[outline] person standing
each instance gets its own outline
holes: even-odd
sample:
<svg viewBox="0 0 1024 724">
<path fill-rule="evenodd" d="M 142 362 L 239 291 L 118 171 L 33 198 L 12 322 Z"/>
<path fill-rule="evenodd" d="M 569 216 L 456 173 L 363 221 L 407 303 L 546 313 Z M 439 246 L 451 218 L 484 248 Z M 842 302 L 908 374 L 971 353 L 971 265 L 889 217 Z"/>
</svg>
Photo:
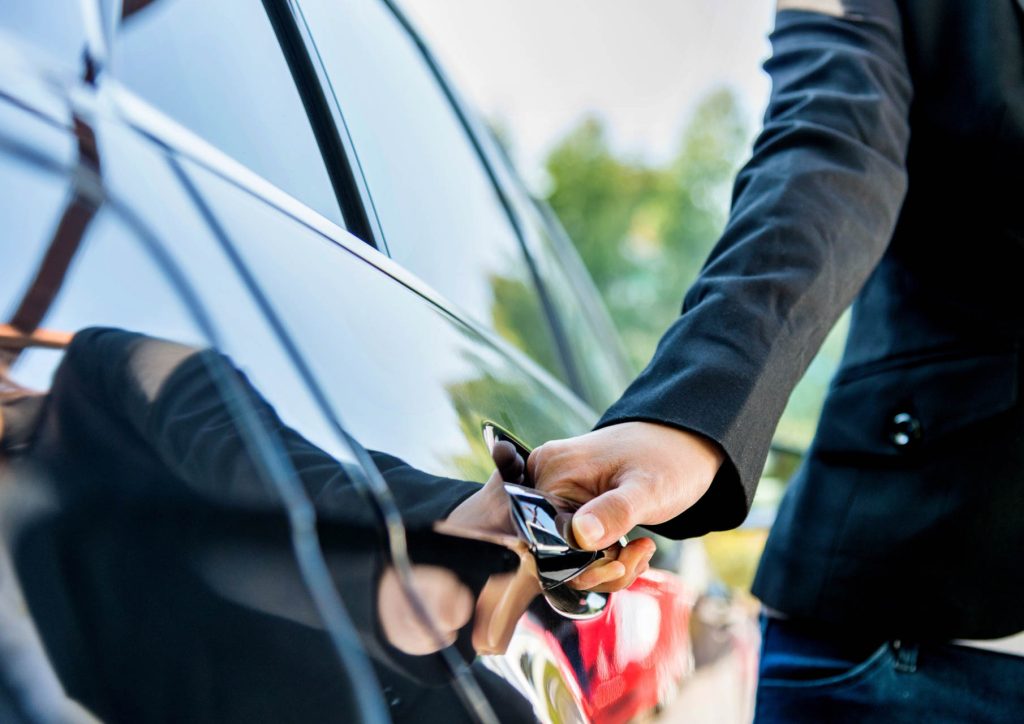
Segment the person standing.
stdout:
<svg viewBox="0 0 1024 724">
<path fill-rule="evenodd" d="M 777 424 L 790 393 L 840 314 L 853 303 L 847 350 L 829 391 L 814 441 L 778 512 L 753 588 L 765 605 L 764 637 L 756 714 L 758 721 L 1012 721 L 1024 706 L 1024 635 L 1024 405 L 1020 394 L 1024 329 L 1024 68 L 1024 8 L 1018 0 L 779 0 L 768 70 L 774 84 L 763 127 L 749 161 L 737 176 L 728 224 L 648 366 L 589 434 L 543 445 L 528 460 L 538 487 L 586 502 L 574 521 L 576 537 L 589 547 L 602 547 L 639 524 L 676 539 L 737 526 L 747 514 Z"/>
</svg>

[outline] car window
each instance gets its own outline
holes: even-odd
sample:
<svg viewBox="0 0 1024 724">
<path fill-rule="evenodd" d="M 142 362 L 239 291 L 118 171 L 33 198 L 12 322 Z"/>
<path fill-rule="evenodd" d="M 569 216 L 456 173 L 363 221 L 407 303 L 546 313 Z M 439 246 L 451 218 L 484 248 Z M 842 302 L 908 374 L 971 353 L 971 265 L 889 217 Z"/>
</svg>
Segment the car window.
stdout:
<svg viewBox="0 0 1024 724">
<path fill-rule="evenodd" d="M 587 429 L 594 419 L 561 385 L 546 386 L 477 333 L 365 261 L 317 233 L 299 225 L 194 164 L 183 163 L 189 179 L 244 257 L 243 261 L 268 298 L 323 387 L 325 395 L 343 416 L 352 434 L 368 448 L 388 452 L 432 473 L 482 482 L 489 474 L 489 458 L 482 435 L 482 421 L 491 418 L 534 444 Z M 292 403 L 274 378 L 261 372 L 262 361 L 251 367 L 254 380 L 286 411 Z M 291 240 L 285 265 L 277 240 L 285 235 Z"/>
<path fill-rule="evenodd" d="M 20 0 L 5 3 L 0 14 L 0 30 L 25 43 L 38 49 L 66 65 L 75 68 L 81 68 L 85 43 L 85 34 L 81 14 L 81 3 L 76 0 Z"/>
<path fill-rule="evenodd" d="M 573 361 L 580 376 L 584 397 L 596 410 L 604 410 L 617 400 L 631 379 L 631 371 L 622 350 L 622 342 L 605 309 L 604 305 L 570 243 L 564 243 L 556 236 L 557 232 L 546 224 L 542 214 L 533 209 L 527 220 L 535 225 L 539 246 L 536 252 L 538 268 L 542 279 L 551 292 L 552 306 L 563 323 Z"/>
<path fill-rule="evenodd" d="M 341 212 L 303 104 L 262 3 L 245 0 L 156 0 L 142 5 L 123 20 L 118 37 L 113 73 L 135 93 L 249 168 L 336 223 L 342 224 Z"/>
<path fill-rule="evenodd" d="M 616 401 L 631 380 L 632 375 L 624 354 L 621 340 L 589 275 L 564 231 L 545 204 L 530 197 L 523 186 L 510 178 L 509 195 L 522 221 L 541 280 L 549 290 L 553 311 L 558 317 L 569 343 L 568 348 L 579 377 L 582 396 L 597 410 L 604 410 Z"/>
<path fill-rule="evenodd" d="M 375 1 L 339 3 L 328 0 L 305 0 L 301 4 L 352 138 L 391 256 L 460 307 L 475 320 L 496 331 L 558 377 L 565 379 L 561 361 L 520 241 L 490 177 L 453 107 L 414 41 L 384 3 Z"/>
</svg>

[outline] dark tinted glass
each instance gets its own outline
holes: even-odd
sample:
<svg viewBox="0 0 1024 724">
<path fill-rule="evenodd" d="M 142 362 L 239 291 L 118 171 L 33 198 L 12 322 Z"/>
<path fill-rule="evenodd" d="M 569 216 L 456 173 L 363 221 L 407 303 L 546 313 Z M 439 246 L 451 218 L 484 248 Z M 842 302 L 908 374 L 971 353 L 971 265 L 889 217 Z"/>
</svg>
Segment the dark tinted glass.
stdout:
<svg viewBox="0 0 1024 724">
<path fill-rule="evenodd" d="M 123 22 L 116 50 L 115 75 L 140 96 L 257 173 L 336 223 L 342 224 L 340 211 L 314 136 L 299 95 L 262 3 L 248 0 L 156 0 L 129 15 Z"/>
<path fill-rule="evenodd" d="M 509 217 L 477 153 L 444 92 L 414 42 L 384 3 L 375 1 L 340 3 L 329 0 L 306 0 L 302 5 L 351 133 L 391 255 L 481 323 L 493 329 L 561 378 L 563 371 L 527 262 Z"/>
</svg>

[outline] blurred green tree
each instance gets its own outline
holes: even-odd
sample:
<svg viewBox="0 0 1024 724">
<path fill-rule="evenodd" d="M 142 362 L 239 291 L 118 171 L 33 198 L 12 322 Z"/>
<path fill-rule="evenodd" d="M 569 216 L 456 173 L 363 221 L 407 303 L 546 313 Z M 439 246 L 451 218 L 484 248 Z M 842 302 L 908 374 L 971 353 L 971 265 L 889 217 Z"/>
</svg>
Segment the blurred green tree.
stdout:
<svg viewBox="0 0 1024 724">
<path fill-rule="evenodd" d="M 683 295 L 720 232 L 726 218 L 730 184 L 747 144 L 749 133 L 734 95 L 725 90 L 713 93 L 700 104 L 684 132 L 675 159 L 665 166 L 652 166 L 614 155 L 601 120 L 588 117 L 553 149 L 545 166 L 552 185 L 547 200 L 569 233 L 604 298 L 624 340 L 633 364 L 640 367 L 648 360 L 662 332 L 678 314 Z"/>
<path fill-rule="evenodd" d="M 676 156 L 667 164 L 653 165 L 618 155 L 611 149 L 604 123 L 596 117 L 587 118 L 552 149 L 545 166 L 550 182 L 546 201 L 558 215 L 591 274 L 622 337 L 632 363 L 638 370 L 649 360 L 660 337 L 680 312 L 683 295 L 695 278 L 727 220 L 733 177 L 748 153 L 752 131 L 734 93 L 724 89 L 711 93 L 699 104 L 681 136 Z M 827 384 L 840 355 L 846 327 L 844 321 L 835 331 L 793 395 L 776 437 L 787 446 L 805 448 L 813 433 Z"/>
</svg>

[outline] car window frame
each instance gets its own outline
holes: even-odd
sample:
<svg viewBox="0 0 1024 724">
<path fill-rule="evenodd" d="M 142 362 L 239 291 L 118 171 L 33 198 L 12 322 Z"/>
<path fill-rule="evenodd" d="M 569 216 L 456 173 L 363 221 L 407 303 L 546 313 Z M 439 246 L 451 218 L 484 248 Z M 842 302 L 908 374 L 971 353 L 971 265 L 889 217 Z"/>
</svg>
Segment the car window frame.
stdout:
<svg viewBox="0 0 1024 724">
<path fill-rule="evenodd" d="M 374 229 L 374 219 L 368 218 L 365 201 L 368 197 L 362 177 L 351 165 L 351 140 L 343 127 L 343 122 L 328 99 L 322 82 L 326 76 L 313 51 L 308 31 L 293 0 L 262 0 L 261 4 L 277 43 L 277 50 L 286 66 L 302 105 L 302 115 L 308 123 L 331 186 L 331 194 L 340 213 L 343 228 L 377 249 L 381 237 Z M 335 226 L 336 222 L 315 209 L 306 202 L 251 169 L 243 159 L 237 159 L 208 142 L 197 144 L 189 140 L 185 145 L 189 147 L 205 146 L 202 156 L 223 156 L 285 194 L 294 199 L 311 213 Z M 140 107 L 150 105 L 146 99 L 104 69 L 107 74 L 106 82 L 117 87 L 117 92 L 137 99 L 141 103 L 130 103 L 136 116 L 153 116 Z M 119 16 L 112 29 L 110 54 L 117 65 L 116 53 L 121 20 Z M 181 124 L 176 124 L 188 134 L 173 133 L 177 136 L 193 135 L 196 131 Z M 160 110 L 149 108 L 162 116 Z M 158 121 L 156 125 L 169 126 Z"/>
<path fill-rule="evenodd" d="M 406 287 L 441 311 L 472 329 L 500 351 L 503 356 L 548 387 L 561 390 L 585 407 L 590 407 L 576 392 L 530 357 L 489 328 L 481 324 L 413 273 L 393 259 L 297 200 L 179 124 L 154 109 L 129 90 L 109 82 L 103 92 L 112 99 L 111 110 L 116 118 L 153 143 L 174 154 L 191 161 L 295 221 L 316 232 L 342 250 L 357 257 L 396 283 Z"/>
<path fill-rule="evenodd" d="M 404 13 L 392 0 L 367 0 L 380 3 L 396 20 L 413 45 L 452 111 L 502 208 L 523 256 L 530 279 L 538 296 L 543 316 L 550 330 L 560 364 L 565 372 L 567 386 L 580 400 L 586 400 L 585 387 L 562 320 L 540 275 L 536 261 L 531 252 L 523 229 L 523 225 L 480 139 L 481 131 L 474 125 L 467 107 L 458 95 L 433 55 Z M 335 107 L 346 139 L 346 151 L 352 154 L 348 163 L 362 175 L 359 187 L 366 190 L 367 215 L 375 219 L 378 243 L 374 245 L 390 258 L 369 187 L 361 168 L 353 141 L 344 122 L 344 109 L 334 90 L 313 43 L 308 25 L 304 25 L 309 43 L 307 50 L 317 61 L 318 72 Z M 295 8 L 300 18 L 305 23 L 301 8 L 302 0 L 283 0 Z M 487 327 L 479 323 L 472 323 L 474 327 Z M 459 318 L 466 319 L 467 315 L 458 313 Z"/>
<path fill-rule="evenodd" d="M 342 227 L 194 133 L 156 109 L 128 87 L 108 76 L 106 85 L 126 120 L 141 134 L 193 160 L 351 250 L 497 343 L 508 353 L 514 350 L 491 328 L 475 320 L 391 257 L 355 146 L 326 69 L 317 50 L 299 0 L 261 0 L 290 71 L 332 182 L 337 172 L 339 181 L 335 188 L 346 226 Z M 383 3 L 410 39 L 456 117 L 506 215 L 535 288 L 558 355 L 566 375 L 565 383 L 551 377 L 550 383 L 564 384 L 575 397 L 589 407 L 584 384 L 561 317 L 557 312 L 530 251 L 521 221 L 480 138 L 482 131 L 475 126 L 468 111 L 425 44 L 401 10 L 391 0 L 369 0 Z M 528 358 L 535 375 L 540 366 L 523 353 L 511 355 L 522 363 Z M 358 238 L 363 249 L 355 250 L 341 239 Z"/>
<path fill-rule="evenodd" d="M 352 139 L 337 102 L 331 102 L 334 96 L 326 70 L 314 45 L 311 32 L 299 5 L 295 0 L 261 0 L 300 96 L 334 189 L 348 231 L 372 247 L 387 253 L 386 244 L 365 178 L 359 166 Z"/>
</svg>

